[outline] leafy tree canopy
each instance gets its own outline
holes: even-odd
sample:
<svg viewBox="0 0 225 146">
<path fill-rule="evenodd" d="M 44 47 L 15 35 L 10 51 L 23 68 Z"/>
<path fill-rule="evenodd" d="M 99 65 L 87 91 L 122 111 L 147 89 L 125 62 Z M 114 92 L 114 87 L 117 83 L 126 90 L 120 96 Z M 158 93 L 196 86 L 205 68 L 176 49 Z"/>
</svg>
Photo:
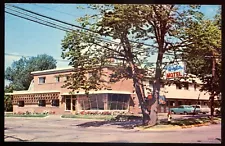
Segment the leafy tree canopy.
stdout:
<svg viewBox="0 0 225 146">
<path fill-rule="evenodd" d="M 5 73 L 5 79 L 9 80 L 10 82 L 10 86 L 11 86 L 13 90 L 27 90 L 29 87 L 30 83 L 33 78 L 31 74 L 29 74 L 33 71 L 39 71 L 43 70 L 52 69 L 56 68 L 56 60 L 51 56 L 44 54 L 33 57 L 32 57 L 28 59 L 24 57 L 23 57 L 17 61 L 14 61 L 11 66 L 12 67 L 7 67 Z"/>
<path fill-rule="evenodd" d="M 194 40 L 187 35 L 190 26 L 199 24 L 204 19 L 204 15 L 199 10 L 200 5 L 189 5 L 185 6 L 175 5 L 124 5 L 116 4 L 112 5 L 89 5 L 89 8 L 97 11 L 96 14 L 91 15 L 87 15 L 78 19 L 78 21 L 83 27 L 91 30 L 91 32 L 85 29 L 68 32 L 62 42 L 62 57 L 70 60 L 70 64 L 74 67 L 75 71 L 64 86 L 74 90 L 83 89 L 88 90 L 101 88 L 103 82 L 109 82 L 101 77 L 105 75 L 102 69 L 103 66 L 110 65 L 110 61 L 112 58 L 120 61 L 113 66 L 114 73 L 110 76 L 117 80 L 124 78 L 128 78 L 133 80 L 133 84 L 140 104 L 143 116 L 143 124 L 155 125 L 157 120 L 157 108 L 158 104 L 157 100 L 160 89 L 160 80 L 162 76 L 163 63 L 163 59 L 167 57 L 173 62 L 184 52 L 191 51 L 186 48 L 193 45 L 197 42 L 201 42 L 201 38 Z M 151 73 L 147 70 L 153 65 L 147 61 L 153 54 L 157 54 L 156 65 L 155 63 L 156 68 L 154 74 L 154 78 L 153 97 L 151 101 L 147 101 L 144 99 L 143 84 L 142 84 L 144 77 L 149 76 Z M 90 73 L 91 73 L 93 78 L 89 78 L 84 75 Z"/>
<path fill-rule="evenodd" d="M 185 49 L 185 53 L 182 54 L 182 58 L 187 62 L 187 72 L 193 74 L 197 75 L 203 82 L 204 83 L 201 89 L 202 90 L 210 93 L 215 92 L 215 95 L 218 95 L 221 91 L 221 63 L 222 57 L 221 28 L 221 15 L 219 12 L 214 18 L 214 20 L 204 20 L 200 21 L 197 23 L 193 23 L 189 25 L 185 32 L 185 36 L 191 40 L 189 41 L 194 43 Z M 214 82 L 212 82 L 211 77 L 208 76 L 212 74 L 212 58 L 207 58 L 207 56 L 211 56 L 214 55 L 216 60 L 215 67 L 215 75 Z"/>
</svg>

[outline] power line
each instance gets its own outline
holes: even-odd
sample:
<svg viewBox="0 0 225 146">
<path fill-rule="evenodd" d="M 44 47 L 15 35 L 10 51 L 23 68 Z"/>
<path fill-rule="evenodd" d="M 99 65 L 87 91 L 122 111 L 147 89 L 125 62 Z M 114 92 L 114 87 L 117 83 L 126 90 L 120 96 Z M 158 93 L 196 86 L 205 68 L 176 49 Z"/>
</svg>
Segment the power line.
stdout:
<svg viewBox="0 0 225 146">
<path fill-rule="evenodd" d="M 20 16 L 16 14 L 14 14 L 10 12 L 4 11 L 7 13 L 11 15 L 13 15 L 17 17 L 18 17 L 31 21 L 41 24 L 47 26 L 58 29 L 65 31 L 67 31 L 60 28 L 55 27 L 44 23 L 33 20 L 22 16 Z"/>
<path fill-rule="evenodd" d="M 28 12 L 42 17 L 47 18 L 51 20 L 52 20 L 65 24 L 75 27 L 81 29 L 92 32 L 93 33 L 99 34 L 99 32 L 94 31 L 90 29 L 86 28 L 73 24 L 63 21 L 57 19 L 47 16 L 43 15 L 39 13 L 34 12 L 20 7 L 13 5 L 10 4 L 9 6 L 22 10 Z M 152 46 L 152 45 L 144 43 L 136 42 L 137 41 L 128 40 L 131 42 L 144 45 L 149 46 L 153 47 Z M 114 36 L 108 35 L 109 37 L 113 37 Z M 113 41 L 111 40 L 110 40 L 111 42 Z"/>
<path fill-rule="evenodd" d="M 65 27 L 58 25 L 54 23 L 49 22 L 44 20 L 30 15 L 25 13 L 20 12 L 16 10 L 14 10 L 10 8 L 6 8 L 8 7 L 5 8 L 15 12 L 19 13 L 23 15 L 25 15 L 38 20 L 41 21 L 45 22 L 49 24 L 57 27 L 62 27 L 59 29 L 62 29 L 66 31 L 66 29 L 70 29 L 70 28 Z M 8 12 L 6 11 L 6 13 L 10 13 Z M 71 30 L 72 30 L 73 29 L 71 29 Z"/>
<path fill-rule="evenodd" d="M 37 4 L 32 4 L 34 5 L 38 7 L 39 7 L 50 10 L 60 13 L 65 14 L 69 16 L 76 17 L 76 16 L 66 12 L 61 11 L 51 8 L 43 6 L 41 6 Z"/>
<path fill-rule="evenodd" d="M 28 20 L 41 24 L 47 26 L 57 29 L 64 30 L 62 31 L 71 32 L 67 30 L 69 29 L 72 30 L 74 29 L 67 28 L 56 24 L 53 24 L 53 23 L 46 21 L 42 20 L 42 21 L 47 22 L 54 25 L 54 26 L 46 24 L 44 24 L 44 23 L 29 19 L 30 18 L 26 18 L 22 16 L 19 16 L 15 14 L 10 13 L 12 15 Z M 21 10 L 24 11 L 28 11 L 33 14 L 47 18 L 55 21 L 63 23 L 62 22 L 64 21 L 54 19 L 53 17 L 53 19 L 50 17 L 45 16 L 40 14 L 36 14 L 35 12 L 30 12 L 32 11 L 26 10 L 24 9 L 19 7 L 19 8 L 16 7 L 18 6 L 13 6 L 9 5 L 12 7 L 14 7 Z M 102 39 L 100 40 L 111 42 L 112 44 L 112 42 L 117 44 L 118 46 L 118 42 L 116 42 L 109 40 L 98 37 L 95 37 L 100 39 Z M 165 53 L 165 55 L 175 55 L 173 54 Z M 63 29 L 61 28 L 56 27 L 56 26 L 63 27 Z M 80 29 L 84 29 L 81 27 L 81 28 L 79 27 Z M 6 13 L 9 13 L 9 12 L 6 11 Z M 34 18 L 38 19 L 35 17 L 34 17 Z M 39 20 L 41 20 L 40 18 Z M 69 23 L 68 25 L 70 25 Z M 153 50 L 152 52 L 154 52 Z"/>
</svg>

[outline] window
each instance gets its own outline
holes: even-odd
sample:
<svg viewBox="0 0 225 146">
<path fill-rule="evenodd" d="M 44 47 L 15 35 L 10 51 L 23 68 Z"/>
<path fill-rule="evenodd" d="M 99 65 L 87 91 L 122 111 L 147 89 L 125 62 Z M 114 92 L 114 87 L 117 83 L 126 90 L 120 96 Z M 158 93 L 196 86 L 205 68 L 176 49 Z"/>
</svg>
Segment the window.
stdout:
<svg viewBox="0 0 225 146">
<path fill-rule="evenodd" d="M 46 106 L 46 101 L 44 100 L 39 100 L 38 102 L 38 106 Z"/>
<path fill-rule="evenodd" d="M 71 110 L 71 98 L 66 98 L 66 110 Z"/>
<path fill-rule="evenodd" d="M 128 104 L 130 96 L 131 95 L 121 94 L 108 94 L 108 106 L 109 110 L 127 110 L 128 106 L 129 106 L 129 102 Z"/>
<path fill-rule="evenodd" d="M 181 83 L 176 83 L 176 89 L 182 89 Z"/>
<path fill-rule="evenodd" d="M 59 106 L 59 99 L 53 99 L 52 102 L 52 106 Z"/>
<path fill-rule="evenodd" d="M 60 77 L 56 77 L 55 80 L 56 78 L 56 82 L 60 82 Z"/>
<path fill-rule="evenodd" d="M 105 95 L 106 97 L 106 94 L 93 94 L 95 95 L 91 95 L 89 96 L 90 108 L 92 110 L 104 110 L 104 101 L 103 100 Z M 87 107 L 89 106 L 87 105 L 86 105 Z"/>
<path fill-rule="evenodd" d="M 182 105 L 182 101 L 178 101 L 178 105 Z"/>
<path fill-rule="evenodd" d="M 39 84 L 42 84 L 46 82 L 46 77 L 39 77 Z"/>
<path fill-rule="evenodd" d="M 104 101 L 106 94 L 93 94 L 91 95 L 90 95 L 87 97 L 82 98 L 80 101 L 81 107 L 82 105 L 82 110 L 104 110 Z"/>
<path fill-rule="evenodd" d="M 183 85 L 185 90 L 188 90 L 189 88 L 189 83 L 188 82 L 184 82 Z"/>
<path fill-rule="evenodd" d="M 195 82 L 194 84 L 194 90 L 196 91 L 197 88 L 197 84 Z"/>
<path fill-rule="evenodd" d="M 18 106 L 20 107 L 24 107 L 24 101 L 18 101 Z"/>
<path fill-rule="evenodd" d="M 72 75 L 66 75 L 65 78 L 66 81 L 70 80 L 71 76 Z"/>
<path fill-rule="evenodd" d="M 170 101 L 170 106 L 175 106 L 175 102 L 174 101 Z"/>
</svg>

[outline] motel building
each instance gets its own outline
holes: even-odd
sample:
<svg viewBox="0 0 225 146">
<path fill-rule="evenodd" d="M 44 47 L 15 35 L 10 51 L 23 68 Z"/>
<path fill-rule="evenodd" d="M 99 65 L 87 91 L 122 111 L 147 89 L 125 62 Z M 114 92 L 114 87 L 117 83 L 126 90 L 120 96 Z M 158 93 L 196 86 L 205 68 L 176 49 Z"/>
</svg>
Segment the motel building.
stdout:
<svg viewBox="0 0 225 146">
<path fill-rule="evenodd" d="M 13 98 L 13 112 L 17 113 L 20 112 L 25 112 L 27 111 L 32 112 L 41 113 L 45 111 L 51 112 L 55 112 L 55 114 L 69 114 L 78 113 L 82 111 L 97 111 L 99 112 L 104 111 L 115 112 L 113 111 L 122 112 L 127 112 L 135 114 L 141 113 L 141 111 L 138 100 L 137 96 L 133 87 L 133 83 L 131 79 L 127 80 L 123 80 L 113 83 L 108 82 L 107 88 L 102 89 L 97 91 L 90 91 L 89 97 L 86 96 L 84 91 L 80 90 L 73 93 L 73 95 L 70 94 L 71 90 L 62 87 L 65 83 L 67 76 L 73 72 L 73 67 L 69 67 L 67 68 L 55 69 L 40 71 L 30 72 L 33 76 L 33 80 L 31 81 L 29 89 L 25 91 L 13 91 L 13 93 L 4 93 L 7 95 L 11 95 Z M 202 84 L 199 79 L 195 78 L 195 82 L 192 80 L 182 80 L 178 83 L 175 82 L 169 85 L 161 85 L 160 95 L 166 97 L 166 104 L 159 106 L 158 112 L 168 112 L 169 108 L 178 106 L 184 104 L 191 105 L 196 104 L 207 105 L 209 100 L 209 94 L 205 94 L 199 91 L 199 88 Z M 109 75 L 113 72 L 109 67 L 105 67 L 103 70 Z M 145 96 L 151 98 L 151 91 L 145 89 Z M 147 81 L 145 87 L 152 88 Z M 64 77 L 60 77 L 60 75 L 64 75 Z M 197 104 L 198 98 L 199 96 L 199 101 Z M 174 73 L 178 75 L 180 73 Z"/>
</svg>

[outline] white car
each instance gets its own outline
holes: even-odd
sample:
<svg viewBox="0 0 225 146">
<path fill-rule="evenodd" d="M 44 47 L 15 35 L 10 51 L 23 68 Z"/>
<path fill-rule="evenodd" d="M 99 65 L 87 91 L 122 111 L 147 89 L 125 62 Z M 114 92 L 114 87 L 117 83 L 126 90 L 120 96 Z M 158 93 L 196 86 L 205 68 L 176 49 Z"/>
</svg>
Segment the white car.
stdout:
<svg viewBox="0 0 225 146">
<path fill-rule="evenodd" d="M 198 112 L 199 113 L 204 113 L 202 114 L 210 113 L 210 108 L 206 105 L 192 105 L 193 108 L 197 107 L 196 108 L 196 109 Z"/>
</svg>

